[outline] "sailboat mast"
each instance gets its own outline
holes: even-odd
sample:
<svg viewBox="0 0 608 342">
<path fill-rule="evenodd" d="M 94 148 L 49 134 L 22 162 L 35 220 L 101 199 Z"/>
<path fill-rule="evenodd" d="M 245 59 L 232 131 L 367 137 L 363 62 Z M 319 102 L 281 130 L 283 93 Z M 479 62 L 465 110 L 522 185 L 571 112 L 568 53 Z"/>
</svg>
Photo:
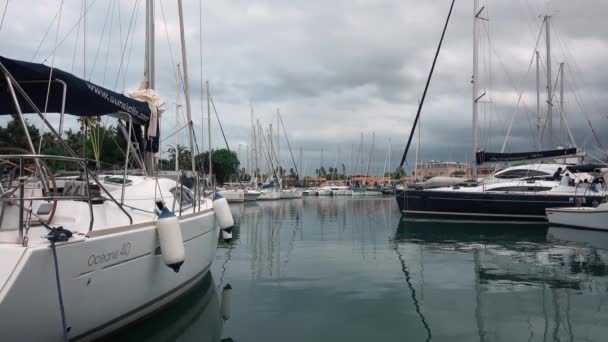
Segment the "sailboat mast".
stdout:
<svg viewBox="0 0 608 342">
<path fill-rule="evenodd" d="M 375 134 L 376 133 L 372 132 L 372 141 L 370 149 L 370 155 L 368 160 L 368 164 L 366 172 L 365 180 L 365 184 L 367 184 L 367 179 L 369 175 L 371 163 L 372 158 L 373 154 L 374 144 L 375 138 Z"/>
<path fill-rule="evenodd" d="M 551 47 L 550 28 L 550 24 L 551 16 L 545 16 L 546 32 L 546 51 L 547 55 L 546 57 L 547 79 L 547 122 L 549 134 L 549 140 L 550 148 L 554 148 L 553 122 L 552 107 L 552 83 L 551 60 Z"/>
<path fill-rule="evenodd" d="M 211 126 L 210 103 L 210 97 L 209 82 L 207 79 L 206 83 L 207 93 L 207 102 L 208 124 L 208 145 L 209 151 L 208 155 L 209 173 L 209 184 L 212 185 L 213 183 L 213 174 L 212 169 L 213 171 L 212 154 L 212 146 L 211 141 L 212 143 L 211 134 Z"/>
<path fill-rule="evenodd" d="M 478 11 L 479 4 L 479 0 L 474 0 L 473 37 L 473 65 L 472 88 L 472 123 L 473 137 L 472 154 L 473 158 L 471 163 L 472 167 L 472 178 L 477 180 L 478 172 L 477 174 L 476 154 L 478 150 L 478 96 L 479 89 L 478 78 L 478 25 L 479 9 Z"/>
<path fill-rule="evenodd" d="M 252 152 L 253 154 L 254 168 L 253 175 L 255 176 L 256 186 L 257 188 L 258 168 L 259 168 L 258 163 L 258 145 L 257 140 L 256 127 L 254 126 L 253 113 L 253 107 L 251 103 L 251 119 L 253 138 L 252 144 L 253 148 Z"/>
<path fill-rule="evenodd" d="M 195 155 L 194 151 L 193 134 L 194 133 L 191 112 L 189 85 L 188 73 L 187 58 L 185 37 L 184 26 L 183 11 L 182 0 L 178 0 L 178 5 L 180 28 L 181 45 L 182 55 L 183 72 L 184 86 L 184 91 L 186 104 L 186 108 L 189 130 L 188 128 L 189 144 L 191 160 L 191 168 L 193 172 L 196 172 Z"/>
<path fill-rule="evenodd" d="M 279 168 L 279 175 L 280 173 L 281 163 L 280 144 L 280 123 L 279 110 L 277 107 L 277 124 L 276 128 L 277 132 L 276 144 L 277 144 L 276 150 L 277 156 L 277 164 Z"/>
<path fill-rule="evenodd" d="M 145 51 L 144 76 L 147 84 L 147 89 L 155 89 L 155 36 L 154 13 L 154 0 L 146 0 L 146 30 Z M 153 153 L 147 149 L 146 150 L 144 156 L 144 163 L 147 175 L 152 175 L 154 168 Z"/>
<path fill-rule="evenodd" d="M 388 172 L 389 170 L 388 183 L 390 187 L 391 181 L 391 138 L 389 138 L 388 145 Z"/>
<path fill-rule="evenodd" d="M 181 71 L 179 63 L 177 66 L 176 89 L 176 95 L 177 93 L 176 102 L 176 111 L 175 115 L 176 127 L 176 131 L 175 156 L 175 172 L 179 172 L 179 155 L 180 133 L 180 116 L 181 100 L 179 82 L 181 78 Z"/>
<path fill-rule="evenodd" d="M 300 146 L 299 161 L 298 163 L 299 167 L 299 172 L 297 172 L 298 181 L 300 178 L 300 171 L 303 172 L 302 167 L 302 146 Z"/>
<path fill-rule="evenodd" d="M 322 147 L 321 152 L 321 158 L 320 165 L 319 174 L 319 178 L 320 178 L 323 167 L 323 153 L 324 151 Z"/>
<path fill-rule="evenodd" d="M 564 69 L 564 62 L 562 62 L 561 61 L 559 70 L 560 72 L 560 103 L 559 101 L 560 109 L 560 128 L 559 135 L 560 143 L 563 147 L 563 141 L 562 137 L 563 135 L 564 121 L 565 123 L 564 116 Z"/>
<path fill-rule="evenodd" d="M 540 99 L 540 55 L 539 51 L 535 51 L 536 59 L 536 72 L 537 100 L 536 107 L 537 123 L 538 145 L 539 152 L 542 148 L 541 134 L 540 129 L 541 125 L 541 121 L 540 106 L 541 108 Z"/>
</svg>

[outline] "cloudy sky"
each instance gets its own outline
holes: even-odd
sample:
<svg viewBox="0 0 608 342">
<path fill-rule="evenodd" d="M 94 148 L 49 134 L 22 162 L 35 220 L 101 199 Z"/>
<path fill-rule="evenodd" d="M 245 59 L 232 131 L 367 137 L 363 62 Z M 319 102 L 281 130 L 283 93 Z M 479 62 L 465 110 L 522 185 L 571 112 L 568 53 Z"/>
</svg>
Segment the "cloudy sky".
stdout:
<svg viewBox="0 0 608 342">
<path fill-rule="evenodd" d="M 271 122 L 276 130 L 276 110 L 280 109 L 297 160 L 302 146 L 305 173 L 311 174 L 320 163 L 322 149 L 326 167 L 340 162 L 353 169 L 362 133 L 365 140 L 359 170 L 368 163 L 373 132 L 375 144 L 371 172 L 382 173 L 391 138 L 391 168 L 398 166 L 451 1 L 378 0 L 324 1 L 231 0 L 203 2 L 201 18 L 198 1 L 184 0 L 189 72 L 195 129 L 200 142 L 201 118 L 201 78 L 207 80 L 231 148 L 241 146 L 242 164 L 246 164 L 246 145 L 250 143 L 250 104 L 265 129 Z M 545 33 L 540 31 L 544 15 L 552 15 L 552 82 L 558 84 L 557 70 L 564 61 L 564 113 L 578 146 L 600 156 L 589 123 L 595 127 L 604 144 L 608 144 L 605 132 L 608 127 L 608 72 L 604 66 L 608 56 L 608 29 L 603 20 L 608 11 L 608 1 L 535 0 L 493 1 L 480 0 L 485 20 L 480 25 L 480 92 L 486 94 L 480 107 L 480 148 L 499 152 L 511 121 L 513 126 L 505 151 L 535 150 L 537 139 L 535 64 L 530 64 L 538 41 L 541 58 L 542 92 L 541 127 L 546 123 L 546 66 Z M 143 73 L 144 43 L 144 0 L 87 0 L 86 30 L 82 17 L 83 2 L 74 0 L 10 0 L 0 32 L 0 54 L 7 57 L 45 63 L 82 76 L 85 62 L 87 79 L 122 93 L 137 87 Z M 465 160 L 471 158 L 471 96 L 473 3 L 461 0 L 456 3 L 422 113 L 421 154 L 423 160 Z M 177 5 L 173 0 L 156 0 L 157 89 L 168 103 L 163 119 L 164 133 L 175 128 L 176 77 L 175 66 L 181 59 Z M 555 146 L 560 140 L 559 91 L 555 92 L 554 111 Z M 213 117 L 213 147 L 224 145 L 216 122 Z M 292 167 L 284 139 L 280 150 L 286 167 Z M 544 146 L 550 147 L 548 128 L 544 134 Z M 173 137 L 163 143 L 165 149 L 176 141 Z M 564 145 L 570 143 L 565 133 L 561 133 Z M 4 11 L 6 0 L 0 0 L 0 10 Z M 413 165 L 414 151 L 407 160 Z"/>
</svg>

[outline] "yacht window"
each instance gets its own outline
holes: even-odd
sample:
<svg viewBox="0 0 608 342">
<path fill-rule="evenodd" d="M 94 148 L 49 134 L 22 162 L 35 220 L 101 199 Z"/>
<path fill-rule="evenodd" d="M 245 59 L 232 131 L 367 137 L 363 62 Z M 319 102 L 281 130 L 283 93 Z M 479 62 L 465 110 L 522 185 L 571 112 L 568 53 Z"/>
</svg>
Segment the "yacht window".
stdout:
<svg viewBox="0 0 608 342">
<path fill-rule="evenodd" d="M 108 177 L 110 176 L 106 177 L 105 176 L 104 181 L 107 183 L 122 185 L 124 181 L 126 186 L 127 184 L 127 186 L 132 184 L 132 181 L 127 179 L 125 183 L 125 179 L 122 177 Z"/>
<path fill-rule="evenodd" d="M 194 197 L 192 193 L 187 187 L 183 187 L 183 190 L 181 187 L 177 188 L 173 187 L 175 188 L 170 189 L 171 195 L 172 193 L 176 200 L 176 203 L 180 204 L 181 202 L 181 207 L 184 208 L 191 206 L 194 200 Z"/>
<path fill-rule="evenodd" d="M 525 186 L 509 186 L 494 188 L 489 191 L 507 191 L 526 192 L 532 192 L 547 191 L 551 189 L 551 187 L 533 186 L 527 186 L 523 185 Z"/>
<path fill-rule="evenodd" d="M 511 170 L 499 173 L 495 175 L 496 178 L 503 179 L 509 179 L 529 177 L 548 176 L 549 176 L 549 174 L 545 172 L 535 170 L 523 169 L 519 169 L 515 170 Z"/>
</svg>

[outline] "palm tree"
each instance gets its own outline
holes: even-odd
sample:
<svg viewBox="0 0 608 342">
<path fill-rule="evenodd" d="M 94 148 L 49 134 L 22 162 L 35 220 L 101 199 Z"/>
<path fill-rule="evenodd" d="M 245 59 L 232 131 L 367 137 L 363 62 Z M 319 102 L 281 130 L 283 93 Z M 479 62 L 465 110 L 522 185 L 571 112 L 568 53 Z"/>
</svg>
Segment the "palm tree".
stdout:
<svg viewBox="0 0 608 342">
<path fill-rule="evenodd" d="M 179 156 L 179 168 L 183 170 L 191 169 L 191 164 L 190 151 L 186 146 L 178 144 L 176 149 L 176 146 L 170 146 L 167 151 L 169 153 L 170 159 L 169 157 L 170 163 L 170 168 L 175 168 L 176 155 Z"/>
</svg>

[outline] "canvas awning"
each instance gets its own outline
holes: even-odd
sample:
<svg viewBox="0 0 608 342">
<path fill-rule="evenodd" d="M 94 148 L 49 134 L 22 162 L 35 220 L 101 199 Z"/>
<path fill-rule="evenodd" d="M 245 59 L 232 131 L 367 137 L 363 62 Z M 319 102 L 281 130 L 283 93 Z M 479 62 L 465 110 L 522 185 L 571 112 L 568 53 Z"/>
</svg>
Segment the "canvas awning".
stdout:
<svg viewBox="0 0 608 342">
<path fill-rule="evenodd" d="M 30 97 L 39 110 L 51 113 L 61 113 L 63 105 L 63 82 L 66 87 L 65 114 L 80 116 L 99 116 L 123 112 L 130 114 L 135 124 L 143 125 L 150 121 L 151 112 L 150 105 L 146 102 L 139 101 L 89 82 L 57 68 L 52 69 L 46 65 L 16 60 L 0 56 L 0 62 Z M 14 114 L 16 111 L 13 99 L 8 89 L 5 77 L 0 77 L 0 115 Z M 16 91 L 22 113 L 31 113 L 36 112 L 17 91 Z M 60 82 L 51 82 L 50 93 L 46 104 L 47 97 L 49 76 L 52 81 L 62 81 Z"/>
</svg>

